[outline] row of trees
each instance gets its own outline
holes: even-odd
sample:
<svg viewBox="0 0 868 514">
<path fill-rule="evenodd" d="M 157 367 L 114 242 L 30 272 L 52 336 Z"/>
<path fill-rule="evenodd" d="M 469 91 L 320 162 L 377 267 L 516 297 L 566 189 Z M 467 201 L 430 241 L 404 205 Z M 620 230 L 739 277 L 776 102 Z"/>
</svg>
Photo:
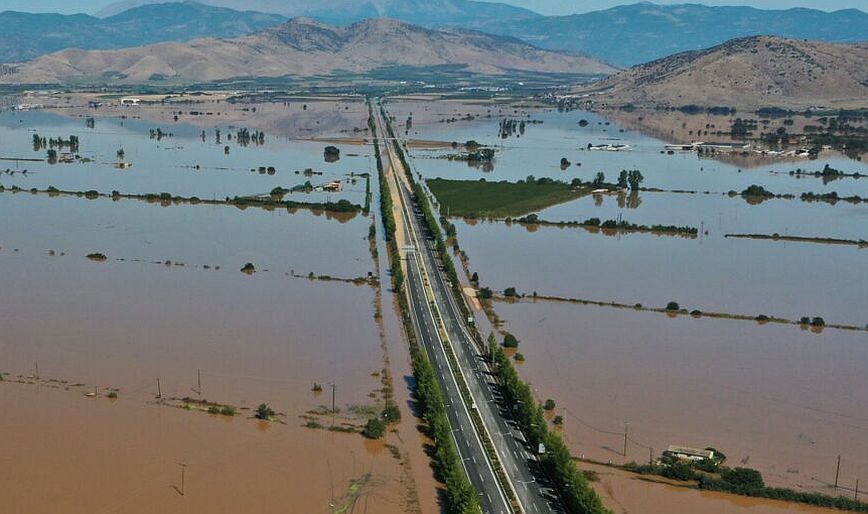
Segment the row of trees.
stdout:
<svg viewBox="0 0 868 514">
<path fill-rule="evenodd" d="M 543 407 L 536 400 L 529 385 L 520 378 L 511 361 L 491 333 L 489 337 L 489 352 L 497 379 L 506 403 L 513 406 L 515 418 L 532 447 L 537 448 L 541 443 L 545 448 L 545 453 L 539 457 L 544 470 L 550 479 L 567 512 L 581 514 L 602 514 L 611 512 L 603 506 L 601 499 L 589 484 L 585 476 L 577 468 L 567 447 L 559 435 L 549 430 Z"/>
<path fill-rule="evenodd" d="M 32 144 L 33 146 L 33 151 L 37 152 L 43 149 L 68 148 L 70 152 L 78 152 L 80 143 L 78 136 L 70 135 L 68 139 L 63 139 L 62 137 L 54 138 L 47 138 L 38 134 L 33 134 Z"/>
</svg>

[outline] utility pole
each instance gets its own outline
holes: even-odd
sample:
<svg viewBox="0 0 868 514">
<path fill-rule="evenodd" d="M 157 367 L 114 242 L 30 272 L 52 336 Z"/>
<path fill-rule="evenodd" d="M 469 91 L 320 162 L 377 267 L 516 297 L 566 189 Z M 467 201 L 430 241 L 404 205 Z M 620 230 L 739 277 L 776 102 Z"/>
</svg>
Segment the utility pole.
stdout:
<svg viewBox="0 0 868 514">
<path fill-rule="evenodd" d="M 38 361 L 35 361 L 35 376 L 37 381 L 39 381 L 40 378 L 38 365 Z"/>
<path fill-rule="evenodd" d="M 653 448 L 649 448 L 649 466 L 653 465 Z"/>
<path fill-rule="evenodd" d="M 187 466 L 186 464 L 182 463 L 178 464 L 181 468 L 181 484 L 180 493 L 183 497 L 185 494 L 185 470 Z"/>
<path fill-rule="evenodd" d="M 197 368 L 198 393 L 199 399 L 201 402 L 202 396 L 201 377 L 201 373 L 199 368 Z"/>
<path fill-rule="evenodd" d="M 333 415 L 336 411 L 335 404 L 335 395 L 336 387 L 335 383 L 332 383 L 332 411 Z"/>
<path fill-rule="evenodd" d="M 856 483 L 854 497 L 854 501 L 858 501 L 859 489 L 859 481 L 857 478 Z"/>
<path fill-rule="evenodd" d="M 839 476 L 841 460 L 840 454 L 837 458 L 837 464 L 835 480 L 834 487 L 837 492 L 839 480 Z"/>
<path fill-rule="evenodd" d="M 160 379 L 161 378 L 157 377 L 157 381 L 158 393 L 157 398 L 160 399 L 162 398 L 161 392 L 161 388 Z"/>
<path fill-rule="evenodd" d="M 626 459 L 627 453 L 627 447 L 628 437 L 629 423 L 625 422 L 624 442 L 623 449 L 623 455 Z"/>
</svg>

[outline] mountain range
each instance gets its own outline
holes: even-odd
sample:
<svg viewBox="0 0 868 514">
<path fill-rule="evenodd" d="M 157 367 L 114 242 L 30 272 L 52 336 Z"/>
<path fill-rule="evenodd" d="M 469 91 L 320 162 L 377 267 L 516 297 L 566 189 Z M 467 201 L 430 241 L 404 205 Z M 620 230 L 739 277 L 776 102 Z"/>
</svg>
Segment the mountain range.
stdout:
<svg viewBox="0 0 868 514">
<path fill-rule="evenodd" d="M 325 4 L 295 0 L 249 0 L 243 4 L 245 8 L 261 12 L 231 10 L 239 4 L 229 0 L 184 1 L 158 4 L 155 0 L 128 0 L 112 5 L 96 17 L 84 15 L 30 14 L 9 12 L 0 13 L 0 62 L 18 62 L 66 48 L 107 49 L 131 47 L 160 42 L 185 41 L 203 37 L 230 38 L 251 34 L 264 28 L 282 23 L 290 16 L 305 16 L 335 25 L 347 25 L 367 18 L 387 17 L 430 28 L 459 27 L 518 38 L 542 48 L 589 55 L 617 67 L 626 67 L 685 51 L 707 48 L 734 38 L 761 35 L 850 43 L 868 40 L 868 13 L 855 9 L 827 12 L 809 9 L 765 10 L 746 7 L 718 7 L 693 4 L 657 5 L 646 2 L 570 16 L 545 16 L 506 4 L 463 0 L 334 0 Z"/>
<path fill-rule="evenodd" d="M 608 104 L 612 106 L 681 107 L 689 105 L 749 108 L 776 107 L 802 109 L 812 107 L 843 108 L 865 108 L 868 104 L 868 43 L 838 44 L 763 36 L 755 36 L 733 40 L 705 50 L 681 53 L 630 68 L 577 91 L 578 96 L 590 99 L 597 104 Z"/>
<path fill-rule="evenodd" d="M 36 14 L 6 11 L 0 14 L 0 62 L 18 62 L 27 60 L 49 53 L 69 48 L 96 49 L 111 49 L 137 46 L 168 41 L 186 41 L 200 37 L 230 38 L 245 35 L 283 22 L 287 19 L 281 15 L 214 7 L 192 2 L 143 5 L 106 18 L 101 18 L 85 15 Z"/>
<path fill-rule="evenodd" d="M 868 13 L 855 9 L 828 12 L 812 9 L 764 10 L 741 6 L 710 6 L 695 4 L 659 5 L 644 2 L 638 4 L 618 6 L 610 9 L 568 16 L 541 17 L 492 23 L 479 28 L 494 33 L 515 36 L 543 48 L 578 52 L 589 55 L 619 67 L 627 67 L 681 52 L 708 48 L 732 39 L 758 35 L 847 43 L 868 41 Z"/>
<path fill-rule="evenodd" d="M 395 67 L 426 69 L 446 65 L 460 68 L 468 73 L 508 76 L 516 71 L 524 72 L 593 75 L 607 75 L 617 70 L 596 60 L 578 55 L 539 49 L 515 38 L 491 35 L 466 29 L 433 30 L 394 20 L 379 18 L 365 20 L 345 27 L 332 26 L 306 18 L 294 18 L 286 23 L 235 39 L 203 38 L 184 43 L 171 42 L 118 50 L 88 50 L 70 49 L 43 56 L 23 64 L 9 67 L 0 78 L 5 83 L 32 84 L 86 83 L 90 84 L 197 83 L 244 77 L 314 77 L 362 74 Z"/>
</svg>

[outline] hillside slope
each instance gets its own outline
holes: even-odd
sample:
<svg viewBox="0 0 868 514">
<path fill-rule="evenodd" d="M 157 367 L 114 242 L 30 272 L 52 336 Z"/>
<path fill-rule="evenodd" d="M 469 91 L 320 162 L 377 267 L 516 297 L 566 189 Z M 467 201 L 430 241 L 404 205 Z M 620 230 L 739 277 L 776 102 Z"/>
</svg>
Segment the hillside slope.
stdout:
<svg viewBox="0 0 868 514">
<path fill-rule="evenodd" d="M 682 53 L 633 67 L 586 88 L 576 90 L 581 95 L 591 95 L 596 103 L 674 106 L 695 105 L 712 106 L 804 108 L 814 106 L 841 107 L 845 106 L 868 107 L 868 43 L 848 45 L 796 40 L 765 36 L 756 36 L 734 40 L 706 50 Z"/>
<path fill-rule="evenodd" d="M 27 84 L 76 82 L 137 84 L 157 80 L 172 80 L 178 82 L 203 82 L 239 77 L 305 77 L 349 72 L 362 73 L 394 66 L 425 67 L 445 65 L 459 65 L 472 72 L 491 75 L 507 75 L 512 70 L 554 73 L 589 74 L 610 74 L 614 69 L 595 60 L 581 56 L 541 50 L 515 39 L 463 30 L 436 31 L 388 19 L 365 20 L 346 27 L 334 27 L 303 18 L 296 18 L 284 24 L 244 37 L 228 40 L 208 38 L 185 43 L 166 43 L 122 50 L 102 51 L 67 50 L 44 56 L 15 68 L 14 72 L 0 78 L 3 82 Z"/>
</svg>

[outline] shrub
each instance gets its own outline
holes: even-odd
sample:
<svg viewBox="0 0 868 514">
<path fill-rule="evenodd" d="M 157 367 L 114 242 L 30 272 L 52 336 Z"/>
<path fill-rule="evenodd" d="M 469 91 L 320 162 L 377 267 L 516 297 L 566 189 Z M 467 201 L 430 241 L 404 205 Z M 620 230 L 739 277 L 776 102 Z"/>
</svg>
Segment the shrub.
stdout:
<svg viewBox="0 0 868 514">
<path fill-rule="evenodd" d="M 689 463 L 682 461 L 676 461 L 662 470 L 661 475 L 667 478 L 683 481 L 686 481 L 698 478 L 696 472 L 694 471 Z"/>
<path fill-rule="evenodd" d="M 256 409 L 254 416 L 258 419 L 266 420 L 270 420 L 276 413 L 265 403 L 261 403 Z"/>
<path fill-rule="evenodd" d="M 563 425 L 564 421 L 564 420 L 563 416 L 559 415 L 556 415 L 553 420 L 553 424 L 559 426 Z"/>
<path fill-rule="evenodd" d="M 556 405 L 554 400 L 550 398 L 546 399 L 544 403 L 543 408 L 548 411 L 554 410 L 554 409 Z"/>
<path fill-rule="evenodd" d="M 666 309 L 668 311 L 679 311 L 680 307 L 678 303 L 673 301 L 671 301 L 667 304 Z"/>
<path fill-rule="evenodd" d="M 220 409 L 218 406 L 214 405 L 208 407 L 207 412 L 210 414 L 220 414 Z"/>
<path fill-rule="evenodd" d="M 384 436 L 386 428 L 385 422 L 377 417 L 369 419 L 364 428 L 362 434 L 366 437 L 372 439 L 378 439 Z"/>
<path fill-rule="evenodd" d="M 385 407 L 381 413 L 381 417 L 385 422 L 390 423 L 398 422 L 401 418 L 401 414 L 400 410 L 397 405 L 391 403 Z"/>
<path fill-rule="evenodd" d="M 761 488 L 765 485 L 762 475 L 759 471 L 749 468 L 738 467 L 730 469 L 724 469 L 721 474 L 721 479 L 726 482 L 734 486 L 748 488 Z"/>
<path fill-rule="evenodd" d="M 115 399 L 118 398 L 118 393 L 116 390 L 112 390 L 108 393 L 107 397 L 111 399 Z"/>
<path fill-rule="evenodd" d="M 507 287 L 504 291 L 504 295 L 507 297 L 516 297 L 517 295 L 515 287 Z"/>
<path fill-rule="evenodd" d="M 234 407 L 230 406 L 224 406 L 220 408 L 220 413 L 221 415 L 230 416 L 235 416 L 236 414 L 236 410 Z"/>
<path fill-rule="evenodd" d="M 493 297 L 493 293 L 491 289 L 487 287 L 482 287 L 479 292 L 482 299 L 490 299 Z"/>
<path fill-rule="evenodd" d="M 512 334 L 507 332 L 504 336 L 503 345 L 506 348 L 517 348 L 519 344 L 518 339 Z"/>
</svg>

